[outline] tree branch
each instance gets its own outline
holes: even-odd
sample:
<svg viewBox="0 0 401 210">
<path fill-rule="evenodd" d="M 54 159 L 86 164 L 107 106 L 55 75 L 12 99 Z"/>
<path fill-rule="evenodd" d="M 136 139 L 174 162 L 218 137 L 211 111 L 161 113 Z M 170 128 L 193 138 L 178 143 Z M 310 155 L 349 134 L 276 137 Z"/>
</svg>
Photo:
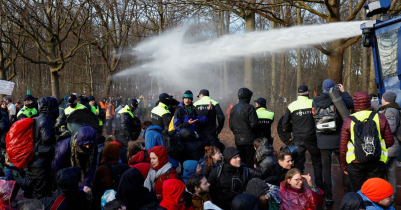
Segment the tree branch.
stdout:
<svg viewBox="0 0 401 210">
<path fill-rule="evenodd" d="M 314 47 L 320 51 L 324 54 L 328 56 L 331 56 L 332 54 L 333 53 L 325 49 L 319 44 L 320 45 L 316 45 L 312 46 Z"/>
</svg>

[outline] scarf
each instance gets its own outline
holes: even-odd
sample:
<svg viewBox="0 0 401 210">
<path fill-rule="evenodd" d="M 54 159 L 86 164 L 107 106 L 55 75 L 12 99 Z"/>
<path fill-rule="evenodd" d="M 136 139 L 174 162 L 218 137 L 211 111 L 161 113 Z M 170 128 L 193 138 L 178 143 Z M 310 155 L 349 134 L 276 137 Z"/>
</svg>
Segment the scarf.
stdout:
<svg viewBox="0 0 401 210">
<path fill-rule="evenodd" d="M 77 144 L 77 134 L 75 134 L 73 140 L 71 147 L 71 166 L 77 166 L 81 168 L 84 173 L 85 174 L 89 173 L 90 170 L 93 162 L 94 160 L 94 146 L 90 146 L 92 147 L 85 151 Z M 90 157 L 87 159 L 83 157 L 88 156 Z M 83 161 L 79 160 L 81 159 L 86 159 Z M 85 165 L 86 162 L 86 167 Z"/>
<path fill-rule="evenodd" d="M 193 105 L 188 106 L 184 105 L 184 106 L 187 111 L 189 115 L 191 115 L 193 111 L 192 106 Z"/>
<path fill-rule="evenodd" d="M 152 192 L 157 179 L 162 175 L 168 171 L 172 167 L 171 163 L 167 163 L 161 168 L 157 171 L 151 168 L 149 171 L 148 175 L 144 183 L 144 186 L 149 189 L 149 192 Z"/>
</svg>

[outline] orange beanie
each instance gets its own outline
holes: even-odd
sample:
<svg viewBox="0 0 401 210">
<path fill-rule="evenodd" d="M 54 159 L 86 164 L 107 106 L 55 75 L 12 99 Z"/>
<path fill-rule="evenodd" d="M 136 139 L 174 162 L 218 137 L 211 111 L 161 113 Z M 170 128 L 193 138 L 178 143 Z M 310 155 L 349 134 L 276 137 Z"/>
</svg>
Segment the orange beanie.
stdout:
<svg viewBox="0 0 401 210">
<path fill-rule="evenodd" d="M 392 195 L 393 193 L 393 188 L 390 183 L 380 178 L 370 178 L 362 185 L 361 192 L 363 194 L 373 202 L 377 202 L 382 200 Z"/>
</svg>

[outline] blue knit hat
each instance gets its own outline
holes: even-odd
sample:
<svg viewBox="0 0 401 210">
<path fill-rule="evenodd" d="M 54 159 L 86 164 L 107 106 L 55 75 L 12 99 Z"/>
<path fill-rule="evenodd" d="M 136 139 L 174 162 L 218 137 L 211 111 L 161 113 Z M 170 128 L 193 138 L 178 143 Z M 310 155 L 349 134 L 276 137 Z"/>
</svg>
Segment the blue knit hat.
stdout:
<svg viewBox="0 0 401 210">
<path fill-rule="evenodd" d="M 322 90 L 323 88 L 323 90 L 328 92 L 330 89 L 330 88 L 335 87 L 335 83 L 330 79 L 326 79 L 325 81 L 324 79 Z"/>
</svg>

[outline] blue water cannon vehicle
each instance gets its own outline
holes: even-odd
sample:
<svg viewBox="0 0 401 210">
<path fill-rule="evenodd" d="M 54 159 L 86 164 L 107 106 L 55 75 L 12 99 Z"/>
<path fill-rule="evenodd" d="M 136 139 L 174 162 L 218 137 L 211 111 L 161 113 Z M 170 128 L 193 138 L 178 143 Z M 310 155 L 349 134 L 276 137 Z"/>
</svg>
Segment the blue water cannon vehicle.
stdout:
<svg viewBox="0 0 401 210">
<path fill-rule="evenodd" d="M 377 88 L 379 98 L 380 100 L 382 95 L 386 90 L 391 90 L 397 93 L 397 102 L 401 104 L 401 47 L 401 16 L 394 16 L 386 14 L 390 8 L 391 0 L 379 0 L 364 6 L 366 17 L 372 17 L 375 15 L 379 17 L 375 20 L 371 20 L 362 24 L 361 27 L 363 38 L 363 47 L 372 47 L 373 59 L 374 64 Z"/>
</svg>

